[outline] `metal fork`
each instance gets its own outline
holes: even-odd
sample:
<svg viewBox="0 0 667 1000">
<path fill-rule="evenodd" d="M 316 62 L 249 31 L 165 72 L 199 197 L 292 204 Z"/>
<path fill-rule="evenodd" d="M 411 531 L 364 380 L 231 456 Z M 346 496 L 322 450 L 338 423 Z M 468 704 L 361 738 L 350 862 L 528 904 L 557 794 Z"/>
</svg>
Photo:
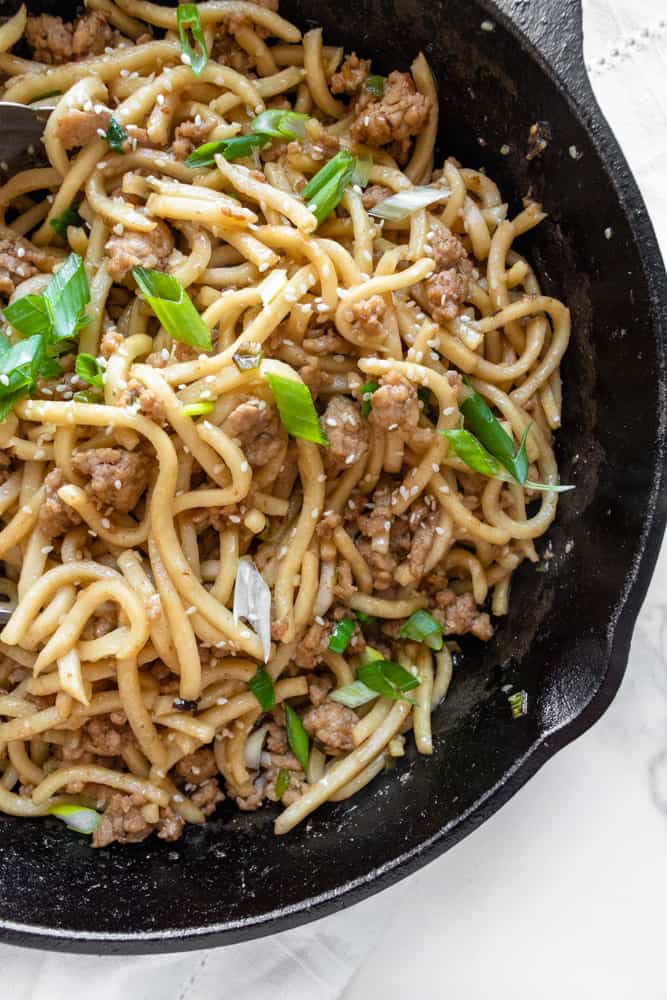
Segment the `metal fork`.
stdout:
<svg viewBox="0 0 667 1000">
<path fill-rule="evenodd" d="M 42 140 L 44 127 L 54 105 L 32 106 L 8 102 L 0 102 L 0 180 L 6 179 L 1 175 L 12 176 L 16 171 L 46 164 L 46 158 Z"/>
</svg>

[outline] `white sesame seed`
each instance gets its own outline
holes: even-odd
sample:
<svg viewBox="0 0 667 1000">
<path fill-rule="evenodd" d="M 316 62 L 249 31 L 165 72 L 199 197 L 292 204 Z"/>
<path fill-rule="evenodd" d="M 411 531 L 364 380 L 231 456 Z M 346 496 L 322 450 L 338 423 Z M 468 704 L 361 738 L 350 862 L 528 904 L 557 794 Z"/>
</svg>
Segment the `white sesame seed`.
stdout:
<svg viewBox="0 0 667 1000">
<path fill-rule="evenodd" d="M 241 464 L 240 466 L 240 470 L 245 473 L 249 470 L 249 466 L 248 462 L 244 460 Z"/>
<path fill-rule="evenodd" d="M 195 613 L 196 613 L 196 607 L 194 606 L 189 606 L 189 607 L 185 609 L 185 614 L 189 616 Z"/>
<path fill-rule="evenodd" d="M 122 489 L 122 482 L 119 478 L 114 481 L 114 488 L 118 491 Z"/>
<path fill-rule="evenodd" d="M 229 519 L 232 523 L 236 524 L 240 523 L 241 518 L 237 515 L 231 515 L 230 514 Z"/>
<path fill-rule="evenodd" d="M 439 488 L 439 492 L 444 493 L 442 494 L 447 494 L 450 492 L 449 487 L 445 484 L 440 487 Z"/>
<path fill-rule="evenodd" d="M 398 423 L 393 423 L 389 425 L 387 429 L 390 431 L 394 431 L 398 429 L 399 426 Z"/>
<path fill-rule="evenodd" d="M 168 349 L 164 348 L 160 350 L 160 356 L 163 361 L 168 361 L 170 357 L 170 353 Z"/>
<path fill-rule="evenodd" d="M 31 514 L 32 510 L 30 506 L 29 505 L 25 505 L 21 508 L 23 513 L 27 514 Z"/>
<path fill-rule="evenodd" d="M 481 24 L 481 29 L 486 32 L 492 32 L 495 30 L 495 26 L 493 22 L 489 20 L 484 20 Z"/>
<path fill-rule="evenodd" d="M 501 146 L 500 151 L 501 155 L 505 156 L 509 155 L 510 151 L 510 146 L 507 144 L 505 144 Z"/>
<path fill-rule="evenodd" d="M 432 463 L 432 471 L 435 472 L 439 472 L 439 465 L 436 463 Z"/>
<path fill-rule="evenodd" d="M 184 64 L 186 65 L 190 65 L 191 61 L 190 56 L 186 53 L 182 53 L 180 57 L 180 61 Z"/>
<path fill-rule="evenodd" d="M 24 247 L 19 246 L 16 251 L 19 258 L 23 258 L 24 257 L 26 252 Z"/>
<path fill-rule="evenodd" d="M 451 406 L 450 407 L 446 407 L 443 411 L 443 415 L 450 415 L 454 413 L 456 409 L 455 407 Z"/>
<path fill-rule="evenodd" d="M 165 98 L 163 94 L 159 93 L 156 98 L 157 103 L 159 106 L 163 106 L 165 102 Z"/>
<path fill-rule="evenodd" d="M 324 620 L 321 616 L 317 615 L 314 618 L 315 623 L 321 626 L 325 624 Z"/>
<path fill-rule="evenodd" d="M 109 519 L 105 517 L 101 519 L 101 524 L 103 528 L 107 530 L 111 528 L 111 523 Z"/>
<path fill-rule="evenodd" d="M 52 551 L 53 551 L 53 546 L 51 545 L 46 545 L 41 548 L 41 553 L 47 555 Z"/>
<path fill-rule="evenodd" d="M 435 527 L 435 532 L 436 534 L 441 536 L 445 534 L 445 529 L 441 526 L 439 525 Z"/>
<path fill-rule="evenodd" d="M 120 236 L 124 235 L 124 227 L 122 223 L 118 223 L 113 226 L 113 231 L 115 235 Z"/>
<path fill-rule="evenodd" d="M 576 160 L 580 158 L 583 154 L 580 153 L 576 145 L 570 145 L 568 152 L 572 159 Z"/>
<path fill-rule="evenodd" d="M 612 236 L 613 232 L 611 227 L 609 227 L 604 230 L 604 235 L 607 240 L 610 240 Z"/>
</svg>

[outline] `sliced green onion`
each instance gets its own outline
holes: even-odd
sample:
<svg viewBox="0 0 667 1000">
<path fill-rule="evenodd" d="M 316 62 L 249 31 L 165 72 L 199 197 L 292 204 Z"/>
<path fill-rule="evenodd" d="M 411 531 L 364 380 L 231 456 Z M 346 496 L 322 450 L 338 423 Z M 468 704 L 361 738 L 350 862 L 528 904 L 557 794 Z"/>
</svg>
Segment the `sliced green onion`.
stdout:
<svg viewBox="0 0 667 1000">
<path fill-rule="evenodd" d="M 304 384 L 297 380 L 273 374 L 267 373 L 266 378 L 272 390 L 282 422 L 289 434 L 317 444 L 328 445 L 328 440 L 321 428 L 310 390 Z"/>
<path fill-rule="evenodd" d="M 126 131 L 112 115 L 111 115 L 105 137 L 110 150 L 117 153 L 124 153 L 124 144 L 128 138 L 128 134 Z"/>
<path fill-rule="evenodd" d="M 366 417 L 370 414 L 372 406 L 371 398 L 373 393 L 379 389 L 379 383 L 376 381 L 371 381 L 361 386 L 361 412 L 362 416 Z"/>
<path fill-rule="evenodd" d="M 79 377 L 93 386 L 99 387 L 103 387 L 103 376 L 104 370 L 98 360 L 92 355 L 85 353 L 79 353 L 76 358 L 75 363 L 75 372 Z"/>
<path fill-rule="evenodd" d="M 526 442 L 529 426 L 525 431 L 519 448 L 515 454 L 514 443 L 483 399 L 473 388 L 468 378 L 464 376 L 464 381 L 468 389 L 468 396 L 459 406 L 470 429 L 490 454 L 502 464 L 518 483 L 523 484 L 527 476 L 528 462 L 526 451 Z"/>
<path fill-rule="evenodd" d="M 440 432 L 448 441 L 453 452 L 470 468 L 477 473 L 509 483 L 517 482 L 516 478 L 507 474 L 496 460 L 469 431 L 460 430 L 445 430 Z M 524 488 L 544 492 L 562 493 L 574 489 L 574 485 L 564 485 L 548 483 L 539 483 L 525 479 L 520 483 Z M 525 443 L 526 431 L 523 439 L 522 448 Z"/>
<path fill-rule="evenodd" d="M 451 193 L 448 189 L 429 187 L 415 187 L 398 192 L 383 200 L 369 210 L 369 214 L 389 221 L 401 221 L 407 218 L 416 211 L 448 198 Z"/>
<path fill-rule="evenodd" d="M 208 61 L 208 53 L 197 4 L 187 3 L 177 7 L 177 25 L 182 50 L 188 64 L 197 77 L 201 74 Z M 192 36 L 193 45 L 189 37 Z"/>
<path fill-rule="evenodd" d="M 430 648 L 436 651 L 441 650 L 444 642 L 442 625 L 428 612 L 424 610 L 417 610 L 404 623 L 399 632 L 400 637 L 411 639 L 418 642 L 423 642 Z"/>
<path fill-rule="evenodd" d="M 366 78 L 364 86 L 368 93 L 375 97 L 381 97 L 384 95 L 385 81 L 385 76 L 372 74 Z"/>
<path fill-rule="evenodd" d="M 275 694 L 272 679 L 265 669 L 258 667 L 256 672 L 248 683 L 249 689 L 257 699 L 261 709 L 265 712 L 271 710 L 275 704 Z"/>
<path fill-rule="evenodd" d="M 335 690 L 329 694 L 329 699 L 344 705 L 349 708 L 354 709 L 371 701 L 378 697 L 378 692 L 371 689 L 359 679 Z"/>
<path fill-rule="evenodd" d="M 363 665 L 380 660 L 384 660 L 383 654 L 373 647 L 369 645 L 366 645 L 363 651 L 360 655 L 360 661 Z M 356 613 L 358 618 L 359 613 Z M 363 618 L 358 620 L 363 621 Z"/>
<path fill-rule="evenodd" d="M 354 185 L 364 188 L 368 185 L 370 178 L 370 173 L 373 165 L 373 161 L 371 155 L 365 155 L 355 157 L 355 164 L 351 180 Z"/>
<path fill-rule="evenodd" d="M 419 686 L 420 680 L 398 663 L 382 659 L 361 665 L 357 671 L 357 679 L 361 681 L 371 690 L 397 700 L 403 698 L 406 692 Z"/>
<path fill-rule="evenodd" d="M 281 140 L 296 140 L 305 138 L 305 123 L 308 119 L 309 115 L 281 109 L 270 109 L 263 112 L 252 120 L 250 124 L 251 132 L 258 133 Z"/>
<path fill-rule="evenodd" d="M 264 662 L 268 661 L 271 645 L 271 592 L 260 572 L 249 557 L 243 557 L 238 561 L 233 600 L 233 618 L 236 623 L 241 618 L 245 618 L 257 634 L 261 642 Z"/>
<path fill-rule="evenodd" d="M 47 336 L 50 331 L 52 324 L 51 313 L 47 301 L 42 295 L 29 294 L 18 299 L 4 309 L 5 318 L 14 328 L 26 336 Z"/>
<path fill-rule="evenodd" d="M 304 772 L 307 772 L 310 748 L 310 740 L 308 735 L 299 716 L 293 708 L 285 701 L 283 707 L 285 716 L 286 728 L 288 742 L 292 752 L 299 762 Z"/>
<path fill-rule="evenodd" d="M 323 167 L 315 174 L 300 193 L 308 208 L 315 216 L 319 224 L 328 217 L 339 203 L 352 179 L 356 162 L 354 157 L 345 150 L 341 150 Z"/>
<path fill-rule="evenodd" d="M 250 155 L 255 149 L 260 148 L 270 142 L 270 136 L 255 134 L 247 134 L 210 142 L 203 144 L 192 152 L 185 161 L 185 167 L 198 168 L 215 165 L 215 155 L 221 155 L 227 160 L 231 161 L 244 158 Z"/>
<path fill-rule="evenodd" d="M 202 400 L 186 404 L 181 407 L 181 411 L 184 416 L 193 417 L 209 414 L 215 408 L 215 403 L 210 400 Z"/>
<path fill-rule="evenodd" d="M 497 476 L 500 470 L 500 465 L 496 460 L 470 432 L 461 429 L 441 430 L 441 435 L 446 438 L 453 452 L 474 471 L 492 478 Z"/>
<path fill-rule="evenodd" d="M 55 341 L 71 339 L 89 320 L 84 311 L 90 300 L 90 294 L 87 276 L 82 258 L 77 254 L 70 254 L 62 266 L 50 281 L 43 294 L 50 310 L 53 324 L 52 336 Z"/>
<path fill-rule="evenodd" d="M 172 276 L 161 272 L 140 267 L 133 267 L 132 273 L 141 292 L 167 333 L 177 341 L 209 351 L 212 346 L 210 332 L 180 282 Z"/>
<path fill-rule="evenodd" d="M 287 271 L 283 269 L 274 269 L 263 280 L 258 287 L 258 290 L 264 307 L 268 306 L 286 286 L 288 282 Z"/>
<path fill-rule="evenodd" d="M 431 393 L 426 387 L 423 386 L 418 389 L 418 397 L 423 405 L 423 412 L 426 417 L 434 419 L 437 415 L 437 409 L 434 405 Z"/>
<path fill-rule="evenodd" d="M 49 807 L 48 813 L 55 816 L 64 821 L 69 828 L 83 834 L 89 835 L 95 832 L 102 818 L 101 814 L 95 810 L 85 807 L 73 804 L 60 804 Z"/>
<path fill-rule="evenodd" d="M 278 773 L 275 783 L 275 792 L 277 800 L 280 801 L 289 787 L 291 779 L 289 771 L 285 768 L 281 768 Z"/>
<path fill-rule="evenodd" d="M 332 632 L 328 645 L 329 650 L 338 653 L 343 653 L 346 649 L 353 633 L 356 627 L 356 622 L 349 618 L 344 618 L 337 622 Z"/>
<path fill-rule="evenodd" d="M 240 347 L 238 351 L 233 355 L 232 359 L 239 371 L 245 371 L 254 369 L 259 367 L 263 357 L 261 349 L 259 344 L 246 343 Z"/>
<path fill-rule="evenodd" d="M 67 240 L 67 228 L 70 226 L 83 226 L 84 222 L 78 211 L 78 203 L 72 205 L 57 217 L 49 220 L 49 224 L 63 240 Z"/>
<path fill-rule="evenodd" d="M 514 692 L 514 693 L 508 697 L 512 713 L 513 718 L 519 718 L 527 714 L 527 708 L 528 696 L 525 690 Z"/>
</svg>

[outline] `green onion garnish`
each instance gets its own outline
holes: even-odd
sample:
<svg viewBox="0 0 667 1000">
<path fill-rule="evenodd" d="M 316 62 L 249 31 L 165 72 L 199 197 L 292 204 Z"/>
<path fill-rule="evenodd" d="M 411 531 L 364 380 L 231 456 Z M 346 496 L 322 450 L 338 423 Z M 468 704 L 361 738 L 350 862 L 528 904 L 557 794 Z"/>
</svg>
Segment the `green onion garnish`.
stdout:
<svg viewBox="0 0 667 1000">
<path fill-rule="evenodd" d="M 161 272 L 140 267 L 133 267 L 132 273 L 142 294 L 168 334 L 177 341 L 209 351 L 212 346 L 210 331 L 200 316 L 182 285 L 172 276 Z"/>
<path fill-rule="evenodd" d="M 476 392 L 466 377 L 464 381 L 470 393 L 460 405 L 460 409 L 464 416 L 466 424 L 488 452 L 502 464 L 518 483 L 524 483 L 527 475 L 528 465 L 526 450 L 527 430 L 524 434 L 520 447 L 516 453 L 512 439 L 503 428 L 481 396 Z"/>
<path fill-rule="evenodd" d="M 262 710 L 266 712 L 273 708 L 275 703 L 275 697 L 272 679 L 265 669 L 258 667 L 255 673 L 248 683 L 249 688 L 256 698 Z"/>
<path fill-rule="evenodd" d="M 300 193 L 302 198 L 319 223 L 325 220 L 341 201 L 347 187 L 351 183 L 356 165 L 355 157 L 345 150 L 341 150 L 323 167 L 315 174 Z"/>
<path fill-rule="evenodd" d="M 85 223 L 78 211 L 78 203 L 73 203 L 71 206 L 58 216 L 49 220 L 49 224 L 63 240 L 67 240 L 67 228 L 70 226 L 81 226 Z"/>
<path fill-rule="evenodd" d="M 185 160 L 185 166 L 193 168 L 200 168 L 215 165 L 215 155 L 222 155 L 225 159 L 230 161 L 244 158 L 250 155 L 252 151 L 265 145 L 270 141 L 270 136 L 248 134 L 225 139 L 208 142 L 195 149 Z"/>
<path fill-rule="evenodd" d="M 357 680 L 353 682 L 335 690 L 329 694 L 329 699 L 344 705 L 349 708 L 354 709 L 371 701 L 378 697 L 378 692 L 373 690 L 361 681 Z"/>
<path fill-rule="evenodd" d="M 292 752 L 299 762 L 304 772 L 307 772 L 310 748 L 310 741 L 307 733 L 303 726 L 301 719 L 294 709 L 285 701 L 283 704 L 286 725 L 287 739 Z"/>
<path fill-rule="evenodd" d="M 411 639 L 418 642 L 423 642 L 430 648 L 436 651 L 441 650 L 444 642 L 442 625 L 428 612 L 424 610 L 416 610 L 404 623 L 399 632 L 399 637 Z"/>
<path fill-rule="evenodd" d="M 423 412 L 426 417 L 433 419 L 435 419 L 437 415 L 437 409 L 433 402 L 432 396 L 429 390 L 423 386 L 418 389 L 418 397 L 423 405 Z"/>
<path fill-rule="evenodd" d="M 272 390 L 282 422 L 289 434 L 317 444 L 328 445 L 328 440 L 321 428 L 310 390 L 300 381 L 278 375 L 266 373 L 266 378 Z"/>
<path fill-rule="evenodd" d="M 99 403 L 102 398 L 100 393 L 92 390 L 75 392 L 72 398 L 76 402 L 81 403 L 92 404 Z"/>
<path fill-rule="evenodd" d="M 126 131 L 112 115 L 111 115 L 105 137 L 110 150 L 117 153 L 124 153 L 124 143 L 128 140 L 128 135 Z"/>
<path fill-rule="evenodd" d="M 384 95 L 385 81 L 385 77 L 378 75 L 369 75 L 366 79 L 364 86 L 367 92 L 375 97 L 381 97 Z"/>
<path fill-rule="evenodd" d="M 415 187 L 403 190 L 381 201 L 368 211 L 370 215 L 391 221 L 400 221 L 407 218 L 416 211 L 448 198 L 451 193 L 447 188 L 427 187 Z"/>
<path fill-rule="evenodd" d="M 508 697 L 512 713 L 513 718 L 519 718 L 527 714 L 527 708 L 528 696 L 525 690 L 514 692 L 514 693 Z"/>
<path fill-rule="evenodd" d="M 365 664 L 384 659 L 383 654 L 373 647 L 369 645 L 366 645 L 363 651 L 360 655 L 360 660 L 361 664 Z M 356 613 L 358 618 L 359 613 Z M 363 621 L 363 618 L 358 620 Z"/>
<path fill-rule="evenodd" d="M 239 351 L 234 354 L 232 359 L 239 371 L 245 371 L 254 369 L 259 367 L 263 356 L 259 344 L 248 344 L 240 346 Z"/>
<path fill-rule="evenodd" d="M 308 119 L 309 115 L 281 109 L 270 109 L 263 112 L 252 120 L 250 124 L 251 133 L 258 133 L 281 140 L 296 140 L 305 138 L 305 123 Z"/>
<path fill-rule="evenodd" d="M 210 400 L 202 400 L 186 404 L 181 407 L 181 411 L 184 416 L 193 417 L 209 414 L 215 408 L 215 403 Z"/>
<path fill-rule="evenodd" d="M 79 377 L 93 386 L 99 387 L 103 387 L 103 369 L 99 361 L 92 355 L 85 353 L 79 353 L 76 358 L 75 365 L 75 372 Z"/>
<path fill-rule="evenodd" d="M 420 680 L 399 664 L 392 661 L 382 659 L 372 661 L 360 666 L 357 671 L 357 678 L 371 690 L 397 700 L 403 698 L 406 692 L 419 686 Z"/>
<path fill-rule="evenodd" d="M 441 435 L 446 438 L 453 452 L 474 471 L 491 478 L 497 476 L 501 468 L 496 460 L 470 432 L 462 429 L 442 430 Z"/>
<path fill-rule="evenodd" d="M 179 37 L 185 60 L 197 77 L 201 74 L 208 61 L 208 54 L 197 4 L 187 3 L 177 7 L 177 21 Z"/>
<path fill-rule="evenodd" d="M 332 632 L 328 645 L 329 650 L 338 653 L 343 653 L 346 649 L 353 633 L 356 627 L 356 622 L 349 618 L 342 618 L 335 626 Z"/>
<path fill-rule="evenodd" d="M 6 336 L 0 334 L 0 419 L 4 419 L 18 400 L 32 393 L 39 377 L 50 378 L 61 374 L 61 367 L 55 358 L 72 347 L 71 340 L 89 320 L 84 311 L 90 297 L 87 278 L 82 259 L 73 253 L 52 279 L 42 295 L 25 295 L 4 309 L 5 319 L 26 338 L 12 344 Z"/>
<path fill-rule="evenodd" d="M 371 396 L 379 387 L 379 383 L 376 381 L 371 381 L 361 386 L 361 412 L 362 416 L 367 417 L 370 413 L 372 406 Z"/>
<path fill-rule="evenodd" d="M 101 814 L 95 810 L 85 807 L 73 804 L 59 804 L 49 808 L 48 813 L 62 819 L 69 828 L 83 834 L 89 835 L 95 832 L 101 820 Z"/>
<path fill-rule="evenodd" d="M 280 801 L 285 793 L 288 789 L 290 784 L 290 774 L 288 770 L 284 768 L 281 768 L 278 773 L 275 783 L 275 790 L 276 798 Z"/>
</svg>

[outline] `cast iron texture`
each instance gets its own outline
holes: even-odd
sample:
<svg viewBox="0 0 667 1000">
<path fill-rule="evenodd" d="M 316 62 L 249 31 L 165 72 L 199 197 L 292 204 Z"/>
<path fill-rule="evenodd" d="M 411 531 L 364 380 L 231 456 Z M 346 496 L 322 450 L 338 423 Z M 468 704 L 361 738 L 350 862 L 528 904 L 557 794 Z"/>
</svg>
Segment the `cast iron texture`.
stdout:
<svg viewBox="0 0 667 1000">
<path fill-rule="evenodd" d="M 577 483 L 577 491 L 562 498 L 557 525 L 550 534 L 554 555 L 546 572 L 522 571 L 512 594 L 511 614 L 488 649 L 469 647 L 446 702 L 434 716 L 435 752 L 430 759 L 407 756 L 352 801 L 324 808 L 286 838 L 273 839 L 271 810 L 248 815 L 223 806 L 216 818 L 172 846 L 155 840 L 96 852 L 54 820 L 26 821 L 0 816 L 0 924 L 5 940 L 25 945 L 103 953 L 165 951 L 231 943 L 294 926 L 360 900 L 414 871 L 467 835 L 505 802 L 553 753 L 591 725 L 608 706 L 624 673 L 633 624 L 651 575 L 665 522 L 664 445 L 665 276 L 651 226 L 636 186 L 591 93 L 582 65 L 581 14 L 575 0 L 493 5 L 489 0 L 357 0 L 342 6 L 307 0 L 287 0 L 283 12 L 303 26 L 322 23 L 327 39 L 374 58 L 377 72 L 402 67 L 423 47 L 437 75 L 442 103 L 441 151 L 471 165 L 484 165 L 506 192 L 515 211 L 528 190 L 543 200 L 550 219 L 521 244 L 538 269 L 544 288 L 570 303 L 575 335 L 564 368 L 565 418 L 558 448 L 564 481 Z M 554 137 L 543 157 L 530 163 L 524 157 L 529 126 L 536 120 L 548 120 Z M 529 716 L 513 722 L 501 685 L 510 683 L 529 692 Z"/>
</svg>

